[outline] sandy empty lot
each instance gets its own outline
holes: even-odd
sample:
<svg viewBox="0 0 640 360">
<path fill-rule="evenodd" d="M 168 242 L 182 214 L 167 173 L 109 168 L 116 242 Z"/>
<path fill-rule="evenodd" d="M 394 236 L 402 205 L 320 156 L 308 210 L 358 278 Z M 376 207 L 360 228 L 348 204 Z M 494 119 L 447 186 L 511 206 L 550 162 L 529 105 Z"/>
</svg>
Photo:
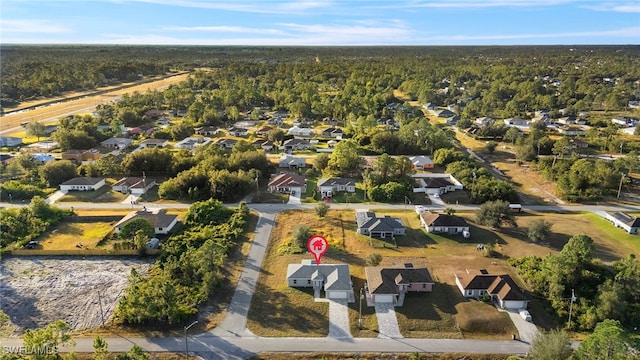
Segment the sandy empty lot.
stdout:
<svg viewBox="0 0 640 360">
<path fill-rule="evenodd" d="M 16 333 L 22 333 L 25 329 L 41 327 L 58 319 L 66 321 L 72 329 L 77 330 L 97 327 L 102 324 L 101 303 L 105 321 L 111 318 L 118 300 L 123 293 L 132 267 L 140 273 L 148 271 L 153 259 L 102 257 L 11 257 L 2 259 L 0 263 L 0 309 L 8 315 L 16 329 Z"/>
</svg>

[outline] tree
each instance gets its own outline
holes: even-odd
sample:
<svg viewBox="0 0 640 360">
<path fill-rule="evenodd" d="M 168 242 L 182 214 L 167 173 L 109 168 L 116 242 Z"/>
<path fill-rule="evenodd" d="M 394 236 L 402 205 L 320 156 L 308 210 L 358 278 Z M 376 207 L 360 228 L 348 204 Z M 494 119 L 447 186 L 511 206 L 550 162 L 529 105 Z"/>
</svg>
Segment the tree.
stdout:
<svg viewBox="0 0 640 360">
<path fill-rule="evenodd" d="M 381 254 L 377 253 L 371 253 L 366 257 L 366 261 L 368 265 L 373 266 L 377 266 L 381 263 L 382 259 L 383 258 Z"/>
<path fill-rule="evenodd" d="M 358 145 L 352 140 L 348 140 L 344 141 L 340 141 L 336 146 L 330 156 L 330 159 L 328 163 L 328 168 L 331 173 L 336 175 L 349 177 L 357 173 L 362 162 L 362 158 L 360 157 Z"/>
<path fill-rule="evenodd" d="M 32 136 L 36 136 L 39 143 L 40 139 L 40 138 L 46 135 L 46 127 L 43 123 L 39 122 L 32 122 L 27 125 L 26 130 L 27 134 Z"/>
<path fill-rule="evenodd" d="M 579 346 L 575 354 L 577 359 L 581 360 L 600 359 L 623 360 L 634 358 L 640 350 L 637 343 L 635 345 L 630 339 L 628 334 L 617 320 L 607 319 L 597 324 L 592 334 L 587 337 Z"/>
<path fill-rule="evenodd" d="M 329 209 L 329 205 L 326 202 L 322 201 L 323 202 L 319 202 L 315 207 L 316 214 L 321 218 L 324 218 L 326 215 Z"/>
<path fill-rule="evenodd" d="M 59 161 L 51 161 L 44 165 L 41 170 L 41 174 L 42 180 L 46 183 L 51 187 L 56 187 L 60 184 L 64 182 L 77 176 L 76 169 L 76 165 L 68 160 L 61 160 Z"/>
<path fill-rule="evenodd" d="M 108 344 L 102 337 L 98 336 L 94 339 L 93 345 L 94 351 L 93 359 L 96 360 L 105 360 L 108 355 Z"/>
<path fill-rule="evenodd" d="M 135 344 L 130 350 L 130 351 L 125 354 L 118 354 L 116 358 L 116 360 L 150 360 L 150 357 L 139 345 Z"/>
<path fill-rule="evenodd" d="M 191 205 L 185 216 L 184 221 L 185 225 L 194 226 L 218 225 L 227 222 L 233 212 L 234 211 L 224 206 L 221 201 L 214 199 L 207 199 L 209 200 L 196 202 Z"/>
<path fill-rule="evenodd" d="M 509 206 L 509 202 L 499 200 L 497 201 L 488 201 L 481 206 L 477 214 L 477 222 L 482 225 L 488 226 L 492 228 L 500 228 L 505 225 L 516 227 L 517 226 L 513 212 Z"/>
<path fill-rule="evenodd" d="M 138 218 L 127 222 L 120 227 L 119 237 L 123 239 L 129 239 L 140 234 L 142 236 L 146 236 L 147 239 L 155 235 L 155 229 L 153 225 L 149 220 L 142 218 Z"/>
<path fill-rule="evenodd" d="M 319 171 L 323 171 L 327 166 L 329 162 L 330 158 L 328 154 L 324 153 L 321 153 L 314 158 L 313 163 L 313 168 Z"/>
<path fill-rule="evenodd" d="M 498 143 L 494 141 L 490 141 L 486 143 L 486 148 L 489 153 L 494 153 L 498 144 Z"/>
<path fill-rule="evenodd" d="M 549 236 L 551 231 L 552 223 L 546 221 L 542 219 L 537 219 L 529 223 L 527 233 L 528 238 L 533 242 L 537 243 L 543 241 Z"/>
<path fill-rule="evenodd" d="M 311 229 L 306 225 L 300 224 L 296 224 L 292 231 L 293 242 L 298 245 L 302 249 L 306 249 L 308 240 L 312 235 Z"/>
<path fill-rule="evenodd" d="M 36 330 L 29 329 L 25 332 L 23 341 L 24 347 L 30 351 L 33 360 L 43 360 L 49 358 L 51 353 L 57 353 L 58 346 L 69 345 L 73 344 L 70 334 L 70 329 L 67 323 L 62 320 L 57 320 L 43 328 Z"/>
<path fill-rule="evenodd" d="M 503 140 L 515 144 L 516 140 L 520 138 L 521 134 L 520 130 L 516 127 L 509 127 L 504 136 L 503 135 Z"/>
<path fill-rule="evenodd" d="M 563 359 L 569 359 L 573 352 L 569 340 L 568 334 L 564 331 L 552 330 L 548 332 L 540 331 L 533 339 L 528 355 L 527 359 L 536 360 Z"/>
</svg>

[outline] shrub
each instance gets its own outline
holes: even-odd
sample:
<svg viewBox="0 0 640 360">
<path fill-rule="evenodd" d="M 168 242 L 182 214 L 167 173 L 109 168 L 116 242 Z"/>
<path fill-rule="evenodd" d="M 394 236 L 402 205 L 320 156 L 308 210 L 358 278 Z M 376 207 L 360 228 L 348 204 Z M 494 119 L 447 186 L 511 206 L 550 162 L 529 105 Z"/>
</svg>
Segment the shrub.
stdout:
<svg viewBox="0 0 640 360">
<path fill-rule="evenodd" d="M 367 256 L 366 259 L 367 264 L 371 266 L 377 266 L 381 263 L 382 259 L 382 255 L 378 253 L 372 253 Z"/>
</svg>

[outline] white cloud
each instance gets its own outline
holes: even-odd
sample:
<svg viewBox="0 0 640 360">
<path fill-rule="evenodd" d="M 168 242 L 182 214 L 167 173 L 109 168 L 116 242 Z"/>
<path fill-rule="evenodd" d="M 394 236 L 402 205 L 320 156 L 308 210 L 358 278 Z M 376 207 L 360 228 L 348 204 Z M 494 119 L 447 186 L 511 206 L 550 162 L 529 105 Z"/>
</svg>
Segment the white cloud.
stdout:
<svg viewBox="0 0 640 360">
<path fill-rule="evenodd" d="M 548 33 L 511 34 L 489 35 L 446 35 L 430 37 L 428 38 L 432 40 L 467 41 L 500 40 L 538 39 L 561 38 L 569 37 L 576 38 L 582 38 L 605 37 L 611 36 L 636 38 L 640 32 L 640 27 L 629 27 L 620 29 L 596 31 L 574 32 Z"/>
<path fill-rule="evenodd" d="M 617 2 L 616 3 L 610 2 L 604 2 L 597 4 L 590 4 L 583 6 L 584 8 L 597 11 L 617 12 L 626 13 L 640 13 L 640 2 L 623 2 L 625 3 Z"/>
<path fill-rule="evenodd" d="M 0 22 L 0 28 L 3 33 L 42 33 L 49 34 L 53 33 L 58 34 L 71 32 L 70 29 L 56 22 L 47 20 L 31 19 L 17 19 L 13 20 L 7 19 L 3 19 Z"/>
<path fill-rule="evenodd" d="M 164 30 L 175 31 L 186 31 L 207 32 L 230 33 L 244 33 L 251 34 L 249 33 L 264 34 L 275 34 L 273 35 L 283 34 L 283 32 L 279 30 L 273 29 L 256 28 L 252 28 L 237 26 L 193 26 L 189 27 L 181 26 L 168 26 L 164 28 Z"/>
<path fill-rule="evenodd" d="M 380 7 L 411 9 L 426 8 L 479 8 L 502 7 L 540 7 L 566 4 L 576 2 L 576 0 L 428 0 L 424 1 L 412 1 L 401 3 L 385 5 Z"/>
<path fill-rule="evenodd" d="M 284 14 L 297 14 L 329 8 L 333 6 L 333 1 L 327 0 L 306 0 L 282 2 L 283 1 L 266 1 L 246 0 L 224 1 L 186 0 L 115 0 L 119 3 L 128 2 L 140 2 L 160 5 L 218 10 L 253 13 Z"/>
</svg>

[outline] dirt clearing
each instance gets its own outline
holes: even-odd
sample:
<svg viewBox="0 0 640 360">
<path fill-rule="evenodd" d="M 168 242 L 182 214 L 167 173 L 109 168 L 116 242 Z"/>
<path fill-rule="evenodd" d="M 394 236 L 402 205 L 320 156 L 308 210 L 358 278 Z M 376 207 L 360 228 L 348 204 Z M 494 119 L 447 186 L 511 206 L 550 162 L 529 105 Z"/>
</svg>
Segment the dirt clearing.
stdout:
<svg viewBox="0 0 640 360">
<path fill-rule="evenodd" d="M 132 267 L 140 273 L 147 273 L 154 259 L 102 257 L 8 257 L 0 261 L 0 309 L 9 316 L 16 329 L 15 333 L 21 333 L 28 329 L 38 328 L 60 319 L 65 321 L 74 330 L 94 328 L 102 325 L 102 315 L 107 323 L 113 314 L 117 301 L 123 293 Z"/>
</svg>

